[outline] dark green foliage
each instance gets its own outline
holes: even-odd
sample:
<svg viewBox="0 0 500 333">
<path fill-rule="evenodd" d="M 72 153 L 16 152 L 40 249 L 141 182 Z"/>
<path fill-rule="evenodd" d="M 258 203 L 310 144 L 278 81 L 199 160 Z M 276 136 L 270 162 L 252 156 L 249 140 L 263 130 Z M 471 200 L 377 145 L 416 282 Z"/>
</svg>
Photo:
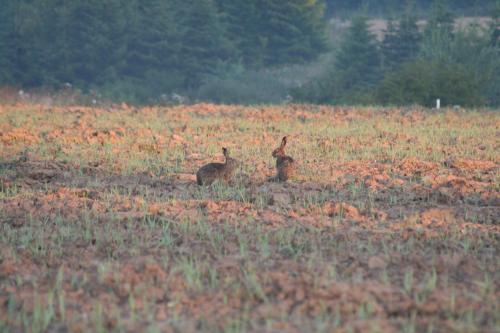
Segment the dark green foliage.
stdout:
<svg viewBox="0 0 500 333">
<path fill-rule="evenodd" d="M 492 20 L 490 26 L 490 46 L 496 47 L 500 47 L 500 1 L 497 1 L 495 8 L 491 11 L 491 16 Z"/>
<path fill-rule="evenodd" d="M 29 1 L 23 0 L 14 2 L 9 0 L 6 5 L 10 12 L 13 13 L 13 24 L 8 25 L 12 30 L 8 32 L 4 32 L 8 37 L 7 43 L 12 49 L 8 58 L 12 57 L 10 63 L 11 67 L 7 76 L 11 77 L 13 83 L 29 87 L 39 86 L 45 83 L 44 72 L 46 70 L 44 64 L 48 55 L 44 52 L 45 42 L 43 38 L 45 30 L 43 26 L 43 17 L 40 9 L 45 5 L 45 1 L 36 4 L 37 7 Z"/>
<path fill-rule="evenodd" d="M 179 64 L 185 78 L 184 87 L 195 87 L 199 84 L 203 76 L 212 73 L 219 62 L 224 62 L 231 58 L 231 48 L 228 40 L 224 39 L 224 33 L 223 26 L 218 18 L 217 8 L 212 0 L 184 0 L 177 5 L 176 14 L 178 18 L 181 44 L 180 53 L 182 60 Z"/>
<path fill-rule="evenodd" d="M 472 74 L 467 80 L 474 82 L 479 86 L 481 93 L 486 99 L 486 103 L 490 105 L 500 105 L 500 47 L 491 44 L 490 38 L 486 30 L 477 27 L 464 31 L 460 31 L 456 33 L 451 50 L 452 58 L 450 63 L 456 63 L 464 65 Z"/>
<path fill-rule="evenodd" d="M 436 31 L 438 31 L 449 36 L 453 36 L 454 26 L 454 16 L 453 14 L 447 5 L 448 0 L 436 0 L 433 4 L 431 14 L 429 19 L 425 30 L 425 34 L 431 34 Z"/>
<path fill-rule="evenodd" d="M 60 88 L 66 81 L 82 91 L 130 102 L 155 102 L 174 92 L 198 98 L 224 102 L 278 101 L 286 99 L 286 90 L 290 88 L 295 100 L 322 103 L 365 103 L 378 102 L 402 104 L 415 103 L 431 104 L 438 96 L 444 103 L 465 105 L 480 104 L 496 105 L 500 103 L 499 24 L 499 8 L 490 6 L 493 2 L 485 0 L 481 13 L 489 10 L 493 20 L 488 30 L 454 31 L 453 20 L 456 10 L 472 10 L 466 1 L 414 0 L 415 6 L 404 9 L 404 2 L 395 0 L 367 1 L 327 0 L 328 8 L 338 10 L 335 14 L 358 9 L 364 2 L 369 13 L 385 12 L 400 13 L 389 25 L 384 39 L 380 44 L 370 32 L 366 16 L 357 16 L 328 59 L 329 64 L 313 75 L 292 77 L 279 81 L 269 73 L 313 61 L 328 49 L 324 0 L 85 0 L 0 0 L 0 84 L 31 88 L 43 87 Z M 417 28 L 417 7 L 430 20 L 423 33 Z"/>
<path fill-rule="evenodd" d="M 325 26 L 322 2 L 318 0 L 267 1 L 259 0 L 144 0 L 85 0 L 0 0 L 0 83 L 31 87 L 51 86 L 58 87 L 67 82 L 86 91 L 103 89 L 106 96 L 128 100 L 147 101 L 175 91 L 191 91 L 197 88 L 221 66 L 239 64 L 257 70 L 267 66 L 280 66 L 313 60 L 326 49 Z"/>
<path fill-rule="evenodd" d="M 148 95 L 159 95 L 172 90 L 173 82 L 165 78 L 179 77 L 177 66 L 179 62 L 178 55 L 180 48 L 180 37 L 175 28 L 174 13 L 170 3 L 160 0 L 150 0 L 142 1 L 136 0 L 131 2 L 128 12 L 129 20 L 126 32 L 125 57 L 116 61 L 118 74 L 121 78 L 120 90 L 124 91 L 140 100 L 146 99 Z"/>
<path fill-rule="evenodd" d="M 404 105 L 417 104 L 427 106 L 433 106 L 437 98 L 441 99 L 442 105 L 446 105 L 450 106 L 457 105 L 467 106 L 482 105 L 486 104 L 486 98 L 481 92 L 480 86 L 479 82 L 470 79 L 474 73 L 464 65 L 456 64 L 450 64 L 420 60 L 406 64 L 398 70 L 387 75 L 384 80 L 377 89 L 375 97 L 377 102 L 385 104 Z"/>
<path fill-rule="evenodd" d="M 387 28 L 384 33 L 384 38 L 381 45 L 381 52 L 382 64 L 384 69 L 390 69 L 400 63 L 399 59 L 398 48 L 399 43 L 398 32 L 398 28 L 397 24 L 393 19 L 389 19 Z"/>
<path fill-rule="evenodd" d="M 409 6 L 407 10 L 402 17 L 400 21 L 398 32 L 399 45 L 398 46 L 398 61 L 401 62 L 416 57 L 419 51 L 419 44 L 421 40 L 421 35 L 417 23 L 417 17 L 413 11 L 415 7 Z"/>
<path fill-rule="evenodd" d="M 258 9 L 261 14 L 261 29 L 265 53 L 264 60 L 265 64 L 273 66 L 277 65 L 309 61 L 315 59 L 318 54 L 326 50 L 326 40 L 323 6 L 319 1 L 313 0 L 290 0 L 286 1 L 278 0 L 268 0 L 266 1 L 259 1 Z"/>
<path fill-rule="evenodd" d="M 490 37 L 487 31 L 478 27 L 472 27 L 465 31 L 454 32 L 449 30 L 446 18 L 445 23 L 437 21 L 426 29 L 421 51 L 417 61 L 408 63 L 396 71 L 389 73 L 377 89 L 376 96 L 377 101 L 381 103 L 400 104 L 418 103 L 424 105 L 432 105 L 437 98 L 441 98 L 443 105 L 462 105 L 466 106 L 479 105 L 498 105 L 499 101 L 500 73 L 500 51 L 498 47 L 491 46 Z"/>
<path fill-rule="evenodd" d="M 11 70 L 14 63 L 15 50 L 13 41 L 14 23 L 14 7 L 10 1 L 4 0 L 0 0 L 0 17 L 0 84 L 9 84 L 13 82 L 13 74 Z"/>
<path fill-rule="evenodd" d="M 377 82 L 381 77 L 380 58 L 376 41 L 375 36 L 370 32 L 368 24 L 368 18 L 363 15 L 358 15 L 353 20 L 348 30 L 340 42 L 339 48 L 331 69 L 322 77 L 315 81 L 293 90 L 292 93 L 295 100 L 305 102 L 328 103 L 361 103 L 366 100 L 370 90 Z"/>
<path fill-rule="evenodd" d="M 122 60 L 125 52 L 123 35 L 126 25 L 125 10 L 119 0 L 98 1 L 100 0 L 78 1 L 74 0 L 70 1 L 46 0 L 48 6 L 42 9 L 46 11 L 46 17 L 52 17 L 51 21 L 45 23 L 47 39 L 51 38 L 52 42 L 47 44 L 51 47 L 51 52 L 47 52 L 47 72 L 46 79 L 52 78 L 56 83 L 70 82 L 84 88 L 100 84 L 116 78 L 117 63 Z"/>
<path fill-rule="evenodd" d="M 375 38 L 369 29 L 367 16 L 357 16 L 352 20 L 352 24 L 345 36 L 341 42 L 335 62 L 335 75 L 339 77 L 341 89 L 347 91 L 357 89 L 364 89 L 370 87 L 378 81 L 380 77 L 380 59 Z"/>
<path fill-rule="evenodd" d="M 217 0 L 222 16 L 222 21 L 227 29 L 227 34 L 230 40 L 239 50 L 238 56 L 243 64 L 250 67 L 257 68 L 263 65 L 270 66 L 276 66 L 309 61 L 314 59 L 327 48 L 326 27 L 324 16 L 324 2 L 317 0 L 291 0 L 287 1 L 275 0 Z"/>
<path fill-rule="evenodd" d="M 264 66 L 264 49 L 266 45 L 266 38 L 261 35 L 261 25 L 260 27 L 261 14 L 259 10 L 257 1 L 250 0 L 246 1 L 224 0 L 217 0 L 217 4 L 220 12 L 220 20 L 227 38 L 231 43 L 232 48 L 231 53 L 235 61 L 243 64 L 248 67 L 257 68 Z"/>
<path fill-rule="evenodd" d="M 433 7 L 433 11 L 423 33 L 423 38 L 420 50 L 420 57 L 428 60 L 446 62 L 450 60 L 451 50 L 451 45 L 453 41 L 454 31 L 454 27 L 453 25 L 454 19 L 451 13 L 444 4 L 444 0 L 436 0 L 436 1 Z"/>
<path fill-rule="evenodd" d="M 443 1 L 437 0 L 434 4 L 430 20 L 423 33 L 419 32 L 416 22 L 415 10 L 410 7 L 396 20 L 390 22 L 384 39 L 380 44 L 382 60 L 383 80 L 378 81 L 381 75 L 377 61 L 375 39 L 367 32 L 366 23 L 362 18 L 355 19 L 351 27 L 344 37 L 334 66 L 331 72 L 299 88 L 293 90 L 293 96 L 298 101 L 325 103 L 370 103 L 404 105 L 417 104 L 432 106 L 437 98 L 441 99 L 442 105 L 454 106 L 498 105 L 500 101 L 500 50 L 495 39 L 497 24 L 495 17 L 489 30 L 473 26 L 464 31 L 455 31 L 453 16 Z"/>
<path fill-rule="evenodd" d="M 305 102 L 328 103 L 358 103 L 365 100 L 369 90 L 380 80 L 381 76 L 380 58 L 375 37 L 369 29 L 367 16 L 359 15 L 354 18 L 350 27 L 340 42 L 339 49 L 337 53 L 331 69 L 322 77 L 315 81 L 293 90 L 292 94 L 295 100 Z"/>
<path fill-rule="evenodd" d="M 385 70 L 393 69 L 403 63 L 415 58 L 418 54 L 420 46 L 421 36 L 417 23 L 417 18 L 415 14 L 415 5 L 409 4 L 404 14 L 403 14 L 398 22 L 390 20 L 381 46 L 383 65 Z"/>
</svg>

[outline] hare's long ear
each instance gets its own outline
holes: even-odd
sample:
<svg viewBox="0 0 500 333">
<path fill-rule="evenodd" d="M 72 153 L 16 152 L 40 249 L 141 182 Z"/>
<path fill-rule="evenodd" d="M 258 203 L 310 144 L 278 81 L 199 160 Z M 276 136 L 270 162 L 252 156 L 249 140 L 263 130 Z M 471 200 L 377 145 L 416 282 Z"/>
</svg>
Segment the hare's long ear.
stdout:
<svg viewBox="0 0 500 333">
<path fill-rule="evenodd" d="M 224 147 L 222 148 L 223 154 L 226 158 L 227 157 L 229 156 L 229 152 L 227 148 Z"/>
<path fill-rule="evenodd" d="M 287 138 L 285 135 L 282 139 L 282 141 L 280 147 L 283 148 L 284 148 L 287 142 Z"/>
</svg>

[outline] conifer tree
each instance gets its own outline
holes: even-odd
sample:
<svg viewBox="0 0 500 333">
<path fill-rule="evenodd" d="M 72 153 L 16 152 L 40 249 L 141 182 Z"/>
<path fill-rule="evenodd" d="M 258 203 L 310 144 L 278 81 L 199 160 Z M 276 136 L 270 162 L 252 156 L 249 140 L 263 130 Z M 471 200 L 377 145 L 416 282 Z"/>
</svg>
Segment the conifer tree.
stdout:
<svg viewBox="0 0 500 333">
<path fill-rule="evenodd" d="M 139 1 L 137 0 L 132 2 L 129 19 L 129 27 L 126 32 L 127 36 L 126 60 L 125 65 L 121 68 L 120 73 L 137 81 L 151 83 L 146 85 L 149 88 L 159 92 L 167 90 L 172 83 L 168 78 L 176 76 L 174 73 L 180 57 L 180 38 L 176 34 L 176 28 L 174 20 L 174 14 L 171 2 L 167 2 L 162 0 L 153 0 Z"/>
<path fill-rule="evenodd" d="M 454 30 L 454 16 L 449 7 L 447 0 L 434 0 L 431 12 L 431 16 L 427 25 L 426 29 L 426 33 L 431 33 L 437 30 L 452 37 Z"/>
<path fill-rule="evenodd" d="M 217 4 L 219 12 L 219 17 L 226 37 L 230 43 L 230 48 L 231 56 L 234 62 L 239 62 L 248 67 L 261 67 L 263 64 L 264 43 L 259 33 L 260 23 L 260 17 L 261 13 L 258 10 L 256 0 L 249 0 L 245 1 L 237 0 L 217 0 Z"/>
<path fill-rule="evenodd" d="M 291 0 L 287 1 L 273 0 L 216 0 L 222 13 L 221 17 L 224 24 L 230 40 L 236 45 L 240 57 L 245 65 L 252 67 L 275 66 L 312 60 L 327 48 L 326 35 L 326 27 L 324 17 L 324 0 Z"/>
<path fill-rule="evenodd" d="M 14 7 L 12 2 L 7 0 L 0 0 L 0 8 L 3 8 L 0 12 L 0 84 L 7 84 L 12 82 L 13 78 L 13 71 L 12 71 L 15 46 L 13 42 L 14 18 Z"/>
<path fill-rule="evenodd" d="M 192 88 L 199 84 L 204 76 L 208 74 L 214 73 L 219 63 L 230 59 L 230 43 L 225 36 L 222 24 L 219 19 L 216 4 L 211 0 L 183 0 L 177 7 L 176 14 L 182 46 L 180 51 L 182 55 L 182 62 L 180 67 L 185 76 L 184 85 L 187 88 Z"/>
<path fill-rule="evenodd" d="M 415 58 L 418 54 L 421 38 L 417 22 L 414 3 L 409 2 L 406 10 L 401 17 L 398 23 L 397 23 L 390 19 L 381 47 L 383 64 L 386 70 L 396 67 L 405 62 Z"/>
<path fill-rule="evenodd" d="M 399 47 L 399 58 L 400 62 L 415 58 L 418 54 L 422 37 L 417 23 L 417 17 L 415 13 L 416 8 L 413 2 L 409 2 L 406 10 L 401 18 L 398 31 Z"/>
<path fill-rule="evenodd" d="M 313 59 L 326 49 L 325 23 L 323 19 L 324 15 L 324 6 L 321 1 L 313 0 L 291 0 L 287 1 L 275 0 L 259 1 L 259 9 L 263 14 L 261 25 L 262 29 L 262 34 L 266 39 L 265 63 L 272 66 L 293 63 L 308 61 Z"/>
<path fill-rule="evenodd" d="M 398 54 L 397 49 L 399 43 L 397 21 L 396 23 L 391 17 L 388 21 L 386 30 L 384 32 L 384 38 L 381 44 L 381 55 L 382 67 L 386 70 L 393 68 L 398 62 Z"/>
<path fill-rule="evenodd" d="M 424 31 L 420 52 L 420 56 L 426 59 L 441 62 L 449 62 L 451 59 L 451 50 L 454 34 L 454 19 L 453 15 L 447 6 L 445 0 L 435 0 L 432 13 Z"/>
<path fill-rule="evenodd" d="M 43 61 L 47 71 L 44 75 L 46 83 L 59 83 L 68 82 L 86 88 L 94 85 L 98 85 L 116 78 L 117 66 L 122 59 L 125 51 L 124 46 L 124 29 L 126 24 L 125 7 L 121 0 L 110 0 L 106 1 L 92 0 L 82 2 L 77 0 L 62 1 L 56 0 L 42 0 L 37 3 L 37 12 L 44 17 L 44 21 L 39 38 L 45 43 Z"/>
<path fill-rule="evenodd" d="M 9 34 L 9 41 L 13 46 L 12 54 L 13 58 L 11 62 L 12 68 L 12 74 L 14 82 L 21 85 L 29 88 L 43 85 L 45 82 L 45 77 L 48 70 L 45 66 L 46 58 L 46 52 L 45 48 L 48 41 L 43 34 L 44 30 L 45 18 L 39 9 L 40 3 L 25 0 L 21 0 L 11 4 L 13 7 L 14 14 L 12 30 Z"/>
<path fill-rule="evenodd" d="M 350 27 L 341 42 L 335 63 L 335 69 L 340 81 L 340 85 L 342 90 L 363 89 L 371 86 L 380 79 L 380 59 L 377 47 L 375 36 L 370 32 L 367 17 L 360 15 L 354 18 Z"/>
<path fill-rule="evenodd" d="M 496 5 L 493 9 L 491 15 L 490 32 L 491 30 L 490 37 L 490 45 L 494 47 L 500 47 L 500 1 L 497 1 Z"/>
</svg>

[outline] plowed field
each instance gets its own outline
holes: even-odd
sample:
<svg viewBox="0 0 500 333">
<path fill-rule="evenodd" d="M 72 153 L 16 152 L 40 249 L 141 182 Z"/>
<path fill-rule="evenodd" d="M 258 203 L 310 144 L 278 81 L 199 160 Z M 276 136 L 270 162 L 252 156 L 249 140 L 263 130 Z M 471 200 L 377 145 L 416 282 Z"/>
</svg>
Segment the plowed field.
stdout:
<svg viewBox="0 0 500 333">
<path fill-rule="evenodd" d="M 298 105 L 252 107 L 200 104 L 191 106 L 135 108 L 124 105 L 107 108 L 64 107 L 52 108 L 29 105 L 0 106 L 0 332 L 434 332 L 500 332 L 500 113 L 495 110 L 452 110 L 351 108 Z M 205 163 L 223 160 L 221 148 L 226 147 L 241 164 L 232 182 L 197 186 L 195 172 Z M 275 164 L 270 152 L 288 135 L 287 153 L 298 162 L 297 175 L 286 183 L 274 182 Z"/>
</svg>

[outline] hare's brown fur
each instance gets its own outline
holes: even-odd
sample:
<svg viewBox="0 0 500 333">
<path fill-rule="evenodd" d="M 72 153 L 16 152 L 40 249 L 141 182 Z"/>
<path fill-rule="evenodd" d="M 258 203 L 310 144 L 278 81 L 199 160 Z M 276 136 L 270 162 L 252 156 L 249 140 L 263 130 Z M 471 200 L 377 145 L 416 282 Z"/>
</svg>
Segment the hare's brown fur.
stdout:
<svg viewBox="0 0 500 333">
<path fill-rule="evenodd" d="M 229 182 L 232 178 L 239 162 L 229 156 L 229 152 L 226 148 L 222 148 L 225 159 L 225 163 L 210 163 L 203 166 L 197 171 L 196 176 L 198 185 L 208 185 L 212 184 L 216 180 L 221 180 L 225 182 Z"/>
<path fill-rule="evenodd" d="M 272 152 L 272 157 L 276 158 L 277 178 L 278 181 L 286 181 L 294 175 L 296 171 L 296 163 L 294 159 L 285 153 L 285 148 L 287 141 L 286 135 L 282 140 L 281 145 Z"/>
</svg>

